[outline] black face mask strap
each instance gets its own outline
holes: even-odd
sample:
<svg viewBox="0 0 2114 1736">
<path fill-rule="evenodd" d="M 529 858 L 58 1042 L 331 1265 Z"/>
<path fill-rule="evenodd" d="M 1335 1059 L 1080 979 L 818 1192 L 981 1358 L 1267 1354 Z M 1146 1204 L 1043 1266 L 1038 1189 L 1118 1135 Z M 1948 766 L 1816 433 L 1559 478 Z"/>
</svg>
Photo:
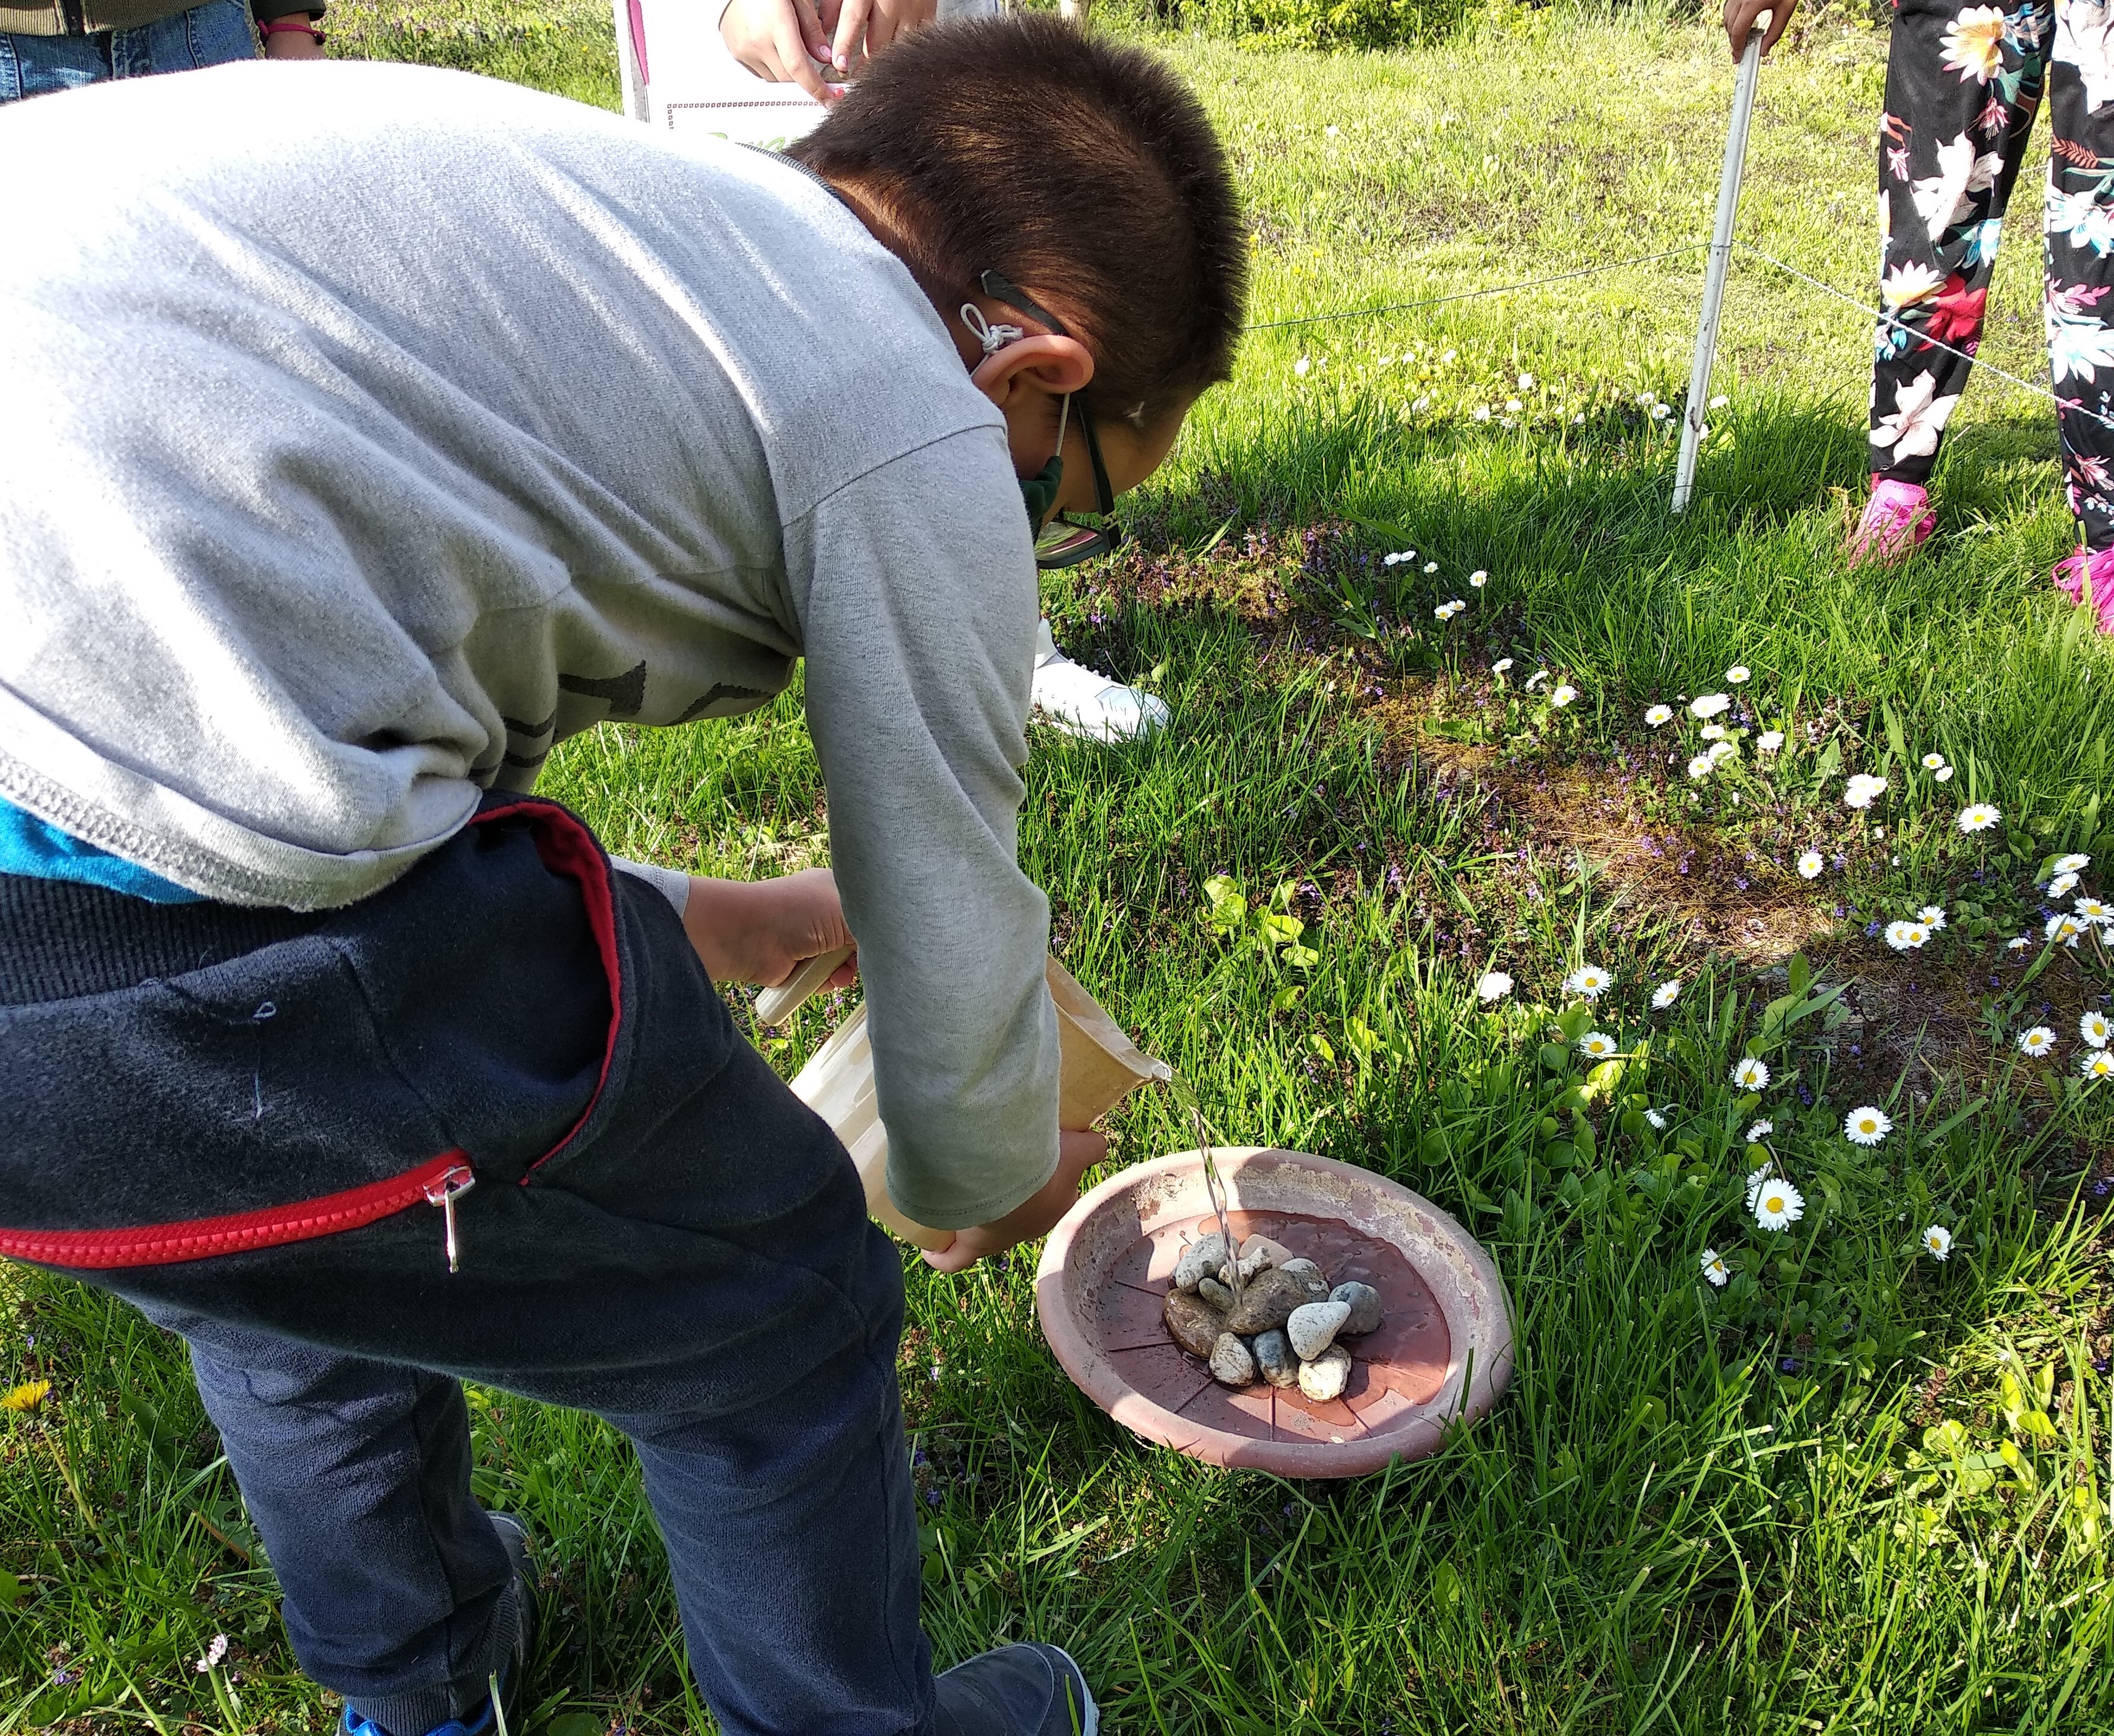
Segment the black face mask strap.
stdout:
<svg viewBox="0 0 2114 1736">
<path fill-rule="evenodd" d="M 1032 317 L 1047 326 L 1056 335 L 1068 337 L 1071 335 L 1060 320 L 1032 299 L 1015 284 L 995 270 L 986 269 L 981 274 L 980 285 L 985 295 Z"/>
</svg>

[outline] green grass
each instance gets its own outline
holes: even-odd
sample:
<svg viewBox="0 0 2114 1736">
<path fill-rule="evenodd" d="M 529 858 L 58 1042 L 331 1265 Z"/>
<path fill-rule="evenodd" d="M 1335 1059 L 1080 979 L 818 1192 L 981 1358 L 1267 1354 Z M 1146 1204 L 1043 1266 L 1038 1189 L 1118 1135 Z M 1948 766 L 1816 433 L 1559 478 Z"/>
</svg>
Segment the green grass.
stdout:
<svg viewBox="0 0 2114 1736">
<path fill-rule="evenodd" d="M 1062 1639 L 1087 1665 L 1115 1736 L 1229 1732 L 2090 1731 L 2114 1726 L 2109 1592 L 2106 1110 L 2073 1083 L 2075 1018 L 2109 988 L 2100 955 L 2002 950 L 2041 920 L 2035 875 L 2056 850 L 2114 851 L 2103 815 L 2109 662 L 2046 587 L 2066 536 L 2044 405 L 1979 380 L 1939 473 L 1940 538 L 1906 572 L 1849 574 L 1836 550 L 1862 463 L 1866 322 L 1749 263 L 1736 270 L 1718 389 L 1730 396 L 1686 519 L 1666 515 L 1672 442 L 1636 404 L 1684 384 L 1700 254 L 1498 299 L 1256 334 L 1134 513 L 1135 552 L 1047 590 L 1065 644 L 1128 676 L 1153 671 L 1178 721 L 1167 736 L 1118 753 L 1037 734 L 1022 855 L 1054 900 L 1059 953 L 1119 1019 L 1187 1076 L 1224 1136 L 1318 1150 L 1397 1175 L 1460 1216 L 1494 1251 L 1517 1308 L 1519 1372 L 1497 1412 L 1430 1461 L 1336 1487 L 1214 1473 L 1129 1439 L 1086 1404 L 1041 1344 L 1026 1255 L 949 1280 L 912 1263 L 904 1383 L 928 1508 L 926 1621 L 943 1661 L 1024 1634 Z M 1504 13 L 1443 48 L 1324 59 L 1165 34 L 1233 141 L 1256 222 L 1259 322 L 1422 298 L 1682 246 L 1706 231 L 1731 74 L 1714 35 L 1692 23 Z M 0 1426 L 0 1570 L 25 1577 L 0 1629 L 0 1732 L 28 1723 L 319 1729 L 332 1714 L 285 1651 L 271 1587 L 174 1347 L 121 1307 L 17 1270 L 0 1381 L 51 1378 L 51 1398 Z M 554 1734 L 709 1727 L 686 1693 L 665 1570 L 628 1454 L 593 1422 L 478 1394 L 478 1488 L 538 1528 L 556 1612 L 536 1680 Z M 791 697 L 751 720 L 658 734 L 603 729 L 556 755 L 544 788 L 582 808 L 615 849 L 720 873 L 771 873 L 827 856 L 821 778 Z M 1884 41 L 1832 15 L 1768 71 L 1741 229 L 1750 240 L 1855 293 L 1871 267 L 1870 140 Z M 599 7 L 534 18 L 481 1 L 406 19 L 338 5 L 340 41 L 614 99 Z M 1645 705 L 1718 689 L 1738 662 L 1741 756 L 1700 786 L 1683 775 L 1698 724 L 1645 727 Z M 1984 355 L 2036 373 L 2032 199 L 2025 190 Z M 1767 1234 L 1742 1210 L 1753 1120 L 1809 1203 L 1791 1232 Z M 1215 876 L 1294 914 L 1318 959 L 1300 970 L 1253 923 L 1208 921 Z M 1120 1161 L 1188 1144 L 1165 1100 L 1137 1099 L 1117 1117 Z M 1864 927 L 1942 902 L 1950 923 L 1922 952 L 1896 956 Z M 1842 1138 L 1846 1109 L 1886 1103 L 1897 1128 L 1869 1152 Z M 1620 978 L 1588 1015 L 1559 986 L 1586 959 Z M 2064 1038 L 2055 1063 L 2020 1061 L 2011 1038 L 2043 1018 Z M 1624 1060 L 1589 1070 L 1569 1047 L 1591 1024 L 1618 1037 Z M 772 1049 L 790 1069 L 827 1028 L 816 1005 Z M 1844 772 L 1893 780 L 1869 817 L 1842 808 Z M 234 1679 L 190 1667 L 215 1632 L 235 1639 Z M 1969 839 L 1952 822 L 1969 799 L 1996 802 L 2005 823 Z M 1540 666 L 1581 695 L 1562 710 L 1521 685 Z M 1727 1082 L 1745 1052 L 1776 1072 L 1759 1097 Z M 1487 1010 L 1472 986 L 1494 964 L 1519 987 Z M 1943 1266 L 1915 1249 L 1929 1222 L 1958 1238 Z M 1706 1245 L 1735 1270 L 1722 1292 L 1700 1279 Z M 1961 768 L 1942 786 L 1916 765 L 1933 748 Z M 1790 865 L 1810 845 L 1829 864 L 1810 886 Z"/>
</svg>

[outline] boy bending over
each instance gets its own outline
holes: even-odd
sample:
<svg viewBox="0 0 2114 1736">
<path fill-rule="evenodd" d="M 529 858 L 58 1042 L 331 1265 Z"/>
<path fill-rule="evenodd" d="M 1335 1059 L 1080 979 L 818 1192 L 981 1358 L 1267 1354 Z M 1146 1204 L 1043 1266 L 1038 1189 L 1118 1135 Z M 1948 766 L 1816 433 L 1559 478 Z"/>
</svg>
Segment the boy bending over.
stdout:
<svg viewBox="0 0 2114 1736">
<path fill-rule="evenodd" d="M 1156 61 L 1025 18 L 936 27 L 892 48 L 790 163 L 722 145 L 675 149 L 614 117 L 459 73 L 341 63 L 293 79 L 246 66 L 64 94 L 0 113 L 0 153 L 40 167 L 13 199 L 0 268 L 0 1253 L 80 1275 L 180 1332 L 277 1572 L 295 1651 L 361 1733 L 487 1729 L 524 1668 L 535 1614 L 519 1527 L 473 1502 L 463 1379 L 596 1412 L 634 1441 L 670 1560 L 694 1673 L 728 1735 L 1091 1731 L 1087 1683 L 1055 1646 L 1005 1647 L 932 1679 L 895 1373 L 902 1274 L 841 1147 L 735 1032 L 712 979 L 778 980 L 798 960 L 857 936 L 897 1202 L 955 1236 L 949 1270 L 1049 1228 L 1103 1143 L 1056 1126 L 1057 1037 L 1043 979 L 1047 905 L 1014 859 L 1037 600 L 1030 512 L 1100 511 L 1160 462 L 1195 396 L 1228 372 L 1243 298 L 1242 230 L 1224 160 L 1196 102 Z M 607 718 L 666 726 L 749 711 L 784 688 L 802 656 L 836 871 L 750 886 L 618 871 L 577 818 L 529 792 L 554 743 Z"/>
</svg>

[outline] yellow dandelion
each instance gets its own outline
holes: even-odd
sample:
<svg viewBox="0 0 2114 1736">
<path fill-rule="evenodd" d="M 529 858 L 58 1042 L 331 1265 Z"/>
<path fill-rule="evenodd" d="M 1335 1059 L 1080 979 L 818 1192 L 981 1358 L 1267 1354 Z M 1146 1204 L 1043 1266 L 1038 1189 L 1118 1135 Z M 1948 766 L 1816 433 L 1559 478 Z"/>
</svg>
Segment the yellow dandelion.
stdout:
<svg viewBox="0 0 2114 1736">
<path fill-rule="evenodd" d="M 26 1413 L 35 1409 L 51 1392 L 51 1382 L 48 1381 L 34 1381 L 16 1386 L 0 1396 L 0 1411 Z"/>
</svg>

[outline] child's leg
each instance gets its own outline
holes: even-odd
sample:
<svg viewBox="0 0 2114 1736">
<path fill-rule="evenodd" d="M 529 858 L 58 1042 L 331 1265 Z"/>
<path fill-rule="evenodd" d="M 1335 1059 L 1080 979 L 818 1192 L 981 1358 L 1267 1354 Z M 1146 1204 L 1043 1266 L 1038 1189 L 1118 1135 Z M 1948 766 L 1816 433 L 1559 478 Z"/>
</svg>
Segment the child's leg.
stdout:
<svg viewBox="0 0 2114 1736">
<path fill-rule="evenodd" d="M 2051 27 L 2049 0 L 2028 0 L 2010 15 L 1973 20 L 1952 0 L 1901 0 L 1894 21 L 1879 146 L 1880 213 L 1883 236 L 1881 300 L 1885 314 L 1876 330 L 1869 460 L 1874 479 L 1922 487 L 1932 470 L 1948 419 L 1969 379 L 1970 355 L 1979 343 L 1999 233 L 2042 92 Z"/>
<path fill-rule="evenodd" d="M 2052 380 L 2059 401 L 2058 427 L 2067 496 L 2084 545 L 2096 555 L 2114 548 L 2114 432 L 2099 418 L 2114 415 L 2109 390 L 2114 378 L 2114 88 L 2082 77 L 2078 56 L 2096 68 L 2106 66 L 2104 43 L 2080 46 L 2075 34 L 2100 16 L 2100 7 L 2074 7 L 2066 2 L 2059 9 L 2055 63 L 2050 78 L 2052 143 L 2047 213 L 2045 318 Z M 2103 626 L 2114 624 L 2114 568 L 2103 578 L 2094 561 L 2093 588 Z M 2072 570 L 2066 588 L 2077 595 L 2079 575 Z"/>
<path fill-rule="evenodd" d="M 295 1655 L 311 1677 L 341 1694 L 359 1715 L 393 1732 L 423 1733 L 475 1707 L 488 1696 L 488 1679 L 514 1656 L 521 1619 L 511 1558 L 470 1495 L 470 1431 L 460 1386 L 452 1379 L 401 1366 L 355 1358 L 157 1308 L 158 1322 L 186 1336 L 199 1391 L 281 1583 L 282 1615 Z"/>
</svg>

